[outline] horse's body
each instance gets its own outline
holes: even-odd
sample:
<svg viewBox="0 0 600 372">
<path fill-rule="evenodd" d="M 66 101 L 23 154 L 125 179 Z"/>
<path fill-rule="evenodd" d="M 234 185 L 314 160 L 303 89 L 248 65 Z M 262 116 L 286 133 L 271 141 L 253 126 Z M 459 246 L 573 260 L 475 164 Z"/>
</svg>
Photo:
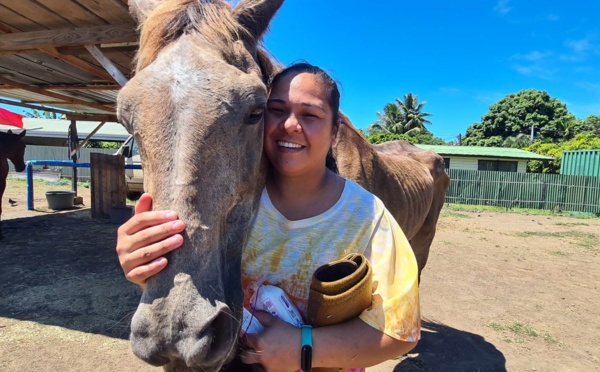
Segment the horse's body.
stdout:
<svg viewBox="0 0 600 372">
<path fill-rule="evenodd" d="M 0 132 L 0 240 L 3 239 L 1 224 L 2 204 L 2 199 L 6 186 L 6 179 L 8 175 L 9 168 L 8 159 L 12 162 L 17 172 L 22 172 L 25 168 L 24 153 L 25 155 L 25 144 L 21 141 L 27 131 L 23 131 L 19 134 L 13 134 L 10 130 L 7 132 Z"/>
<path fill-rule="evenodd" d="M 406 141 L 395 141 L 373 146 L 355 129 L 346 117 L 342 114 L 342 124 L 338 132 L 338 139 L 334 149 L 334 153 L 340 174 L 346 178 L 354 180 L 381 199 L 400 225 L 409 240 L 416 257 L 420 274 L 426 264 L 430 246 L 434 236 L 437 222 L 449 184 L 449 178 L 445 170 L 443 158 L 434 152 L 420 149 Z"/>
<path fill-rule="evenodd" d="M 119 119 L 137 139 L 144 168 L 144 189 L 154 196 L 154 209 L 174 209 L 186 224 L 183 246 L 169 254 L 169 266 L 148 281 L 131 326 L 131 340 L 134 353 L 152 365 L 165 365 L 167 370 L 215 371 L 234 356 L 240 325 L 242 297 L 240 276 L 241 256 L 265 181 L 266 162 L 262 150 L 262 115 L 267 97 L 266 82 L 277 69 L 258 46 L 258 41 L 283 0 L 242 0 L 234 10 L 223 0 L 129 0 L 130 10 L 142 27 L 137 73 L 121 91 L 118 98 Z M 341 174 L 357 181 L 382 198 L 413 242 L 430 242 L 439 211 L 437 200 L 443 200 L 443 193 L 436 196 L 435 177 L 435 165 L 425 165 L 406 157 L 375 152 L 363 137 L 350 135 L 355 132 L 348 123 L 340 129 L 338 144 L 335 149 Z M 423 235 L 421 228 L 429 222 L 433 223 Z M 429 153 L 437 162 L 436 154 Z"/>
</svg>

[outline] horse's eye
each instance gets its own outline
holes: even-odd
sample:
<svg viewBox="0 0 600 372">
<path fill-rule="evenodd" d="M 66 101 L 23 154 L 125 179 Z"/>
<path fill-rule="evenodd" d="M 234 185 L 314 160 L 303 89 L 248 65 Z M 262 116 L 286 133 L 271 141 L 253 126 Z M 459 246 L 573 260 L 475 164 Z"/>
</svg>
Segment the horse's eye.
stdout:
<svg viewBox="0 0 600 372">
<path fill-rule="evenodd" d="M 246 120 L 246 124 L 248 125 L 252 125 L 257 124 L 262 120 L 264 113 L 264 106 L 260 106 L 253 109 Z"/>
</svg>

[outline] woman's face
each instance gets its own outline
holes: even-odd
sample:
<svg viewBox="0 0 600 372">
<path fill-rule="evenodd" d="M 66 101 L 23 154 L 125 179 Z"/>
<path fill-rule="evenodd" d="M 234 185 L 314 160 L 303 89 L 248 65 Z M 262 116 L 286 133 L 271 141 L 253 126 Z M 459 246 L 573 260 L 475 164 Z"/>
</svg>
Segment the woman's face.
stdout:
<svg viewBox="0 0 600 372">
<path fill-rule="evenodd" d="M 311 174 L 322 175 L 325 169 L 325 159 L 335 137 L 335 132 L 333 124 L 333 112 L 327 100 L 327 91 L 320 77 L 309 73 L 302 73 L 288 72 L 273 87 L 267 103 L 267 108 L 265 116 L 264 147 L 265 152 L 271 163 L 275 172 L 285 176 L 307 176 Z"/>
</svg>

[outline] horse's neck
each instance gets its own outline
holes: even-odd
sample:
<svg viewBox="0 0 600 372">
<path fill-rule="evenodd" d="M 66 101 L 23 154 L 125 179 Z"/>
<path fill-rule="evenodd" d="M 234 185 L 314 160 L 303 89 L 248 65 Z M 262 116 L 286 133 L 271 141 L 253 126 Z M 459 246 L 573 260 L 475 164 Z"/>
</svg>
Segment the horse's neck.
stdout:
<svg viewBox="0 0 600 372">
<path fill-rule="evenodd" d="M 338 129 L 337 142 L 335 147 L 336 161 L 341 175 L 346 178 L 354 180 L 366 187 L 369 180 L 368 176 L 371 172 L 376 154 L 371 144 L 348 122 L 343 122 Z"/>
</svg>

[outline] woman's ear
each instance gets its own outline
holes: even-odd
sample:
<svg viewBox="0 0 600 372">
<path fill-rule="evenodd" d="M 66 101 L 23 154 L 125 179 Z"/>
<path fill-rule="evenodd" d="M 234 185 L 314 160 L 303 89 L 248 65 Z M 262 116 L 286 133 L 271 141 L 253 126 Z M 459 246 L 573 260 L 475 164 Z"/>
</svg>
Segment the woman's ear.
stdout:
<svg viewBox="0 0 600 372">
<path fill-rule="evenodd" d="M 332 128 L 332 143 L 331 141 L 332 146 L 335 146 L 337 143 L 337 136 L 339 128 L 341 124 L 341 119 L 338 119 L 336 125 L 333 125 Z"/>
</svg>

